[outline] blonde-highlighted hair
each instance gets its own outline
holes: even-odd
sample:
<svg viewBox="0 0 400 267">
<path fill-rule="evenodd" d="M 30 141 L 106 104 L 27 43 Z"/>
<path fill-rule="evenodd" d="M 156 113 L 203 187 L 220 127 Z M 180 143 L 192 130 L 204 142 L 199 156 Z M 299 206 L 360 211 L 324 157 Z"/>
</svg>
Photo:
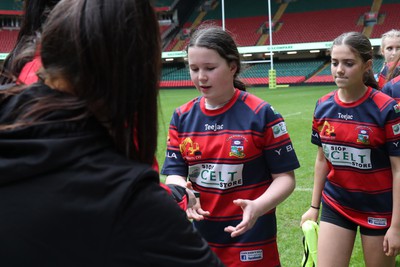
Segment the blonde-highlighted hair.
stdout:
<svg viewBox="0 0 400 267">
<path fill-rule="evenodd" d="M 386 39 L 389 38 L 396 38 L 400 37 L 400 30 L 394 29 L 392 29 L 388 31 L 383 34 L 382 33 L 381 42 L 381 47 L 383 50 L 385 43 Z"/>
</svg>

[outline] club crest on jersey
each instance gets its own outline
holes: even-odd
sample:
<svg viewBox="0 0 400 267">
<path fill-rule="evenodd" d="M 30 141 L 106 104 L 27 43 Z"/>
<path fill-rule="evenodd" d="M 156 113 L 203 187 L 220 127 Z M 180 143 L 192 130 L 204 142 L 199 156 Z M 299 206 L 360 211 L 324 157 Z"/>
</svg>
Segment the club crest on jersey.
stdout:
<svg viewBox="0 0 400 267">
<path fill-rule="evenodd" d="M 241 136 L 232 136 L 227 140 L 228 142 L 229 140 L 231 149 L 230 148 L 229 156 L 233 156 L 239 158 L 243 158 L 245 157 L 244 148 L 244 143 L 248 140 Z"/>
<path fill-rule="evenodd" d="M 334 139 L 336 137 L 335 130 L 334 126 L 331 126 L 329 122 L 328 121 L 324 121 L 323 125 L 318 127 L 319 132 L 321 137 L 327 137 L 331 139 Z"/>
<path fill-rule="evenodd" d="M 368 144 L 370 144 L 369 134 L 369 130 L 364 128 L 359 127 L 357 128 L 362 128 L 358 130 L 357 141 L 357 143 Z"/>
<path fill-rule="evenodd" d="M 188 137 L 183 140 L 183 141 L 179 146 L 182 156 L 188 159 L 200 159 L 201 157 L 201 153 L 200 148 L 198 143 L 194 142 L 193 141 L 191 138 Z"/>
</svg>

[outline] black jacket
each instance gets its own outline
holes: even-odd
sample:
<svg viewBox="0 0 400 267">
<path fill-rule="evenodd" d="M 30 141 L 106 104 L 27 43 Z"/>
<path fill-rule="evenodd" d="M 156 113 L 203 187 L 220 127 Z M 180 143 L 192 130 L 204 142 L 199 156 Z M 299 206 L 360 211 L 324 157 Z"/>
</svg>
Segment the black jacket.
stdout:
<svg viewBox="0 0 400 267">
<path fill-rule="evenodd" d="M 0 266 L 80 267 L 123 266 L 151 267 L 160 266 L 194 266 L 205 267 L 222 265 L 187 219 L 185 212 L 180 209 L 169 194 L 160 187 L 158 174 L 149 167 L 129 160 L 115 151 L 107 132 L 93 117 L 72 122 L 64 121 L 77 114 L 69 111 L 58 111 L 42 116 L 45 124 L 0 131 Z M 30 88 L 0 103 L 0 125 L 12 123 L 19 114 L 29 111 L 32 105 L 31 100 L 50 95 L 61 101 L 65 94 L 53 90 L 42 84 L 35 84 Z"/>
</svg>

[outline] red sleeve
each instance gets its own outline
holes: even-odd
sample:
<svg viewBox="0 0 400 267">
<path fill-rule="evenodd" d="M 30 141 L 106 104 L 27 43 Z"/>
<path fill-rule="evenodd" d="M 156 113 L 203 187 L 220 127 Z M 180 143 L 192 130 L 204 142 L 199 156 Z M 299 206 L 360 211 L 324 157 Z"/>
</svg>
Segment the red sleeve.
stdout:
<svg viewBox="0 0 400 267">
<path fill-rule="evenodd" d="M 31 61 L 26 64 L 25 65 L 21 71 L 19 77 L 18 76 L 19 81 L 20 81 L 25 84 L 28 85 L 32 84 L 38 81 L 38 77 L 36 73 L 37 73 L 42 66 L 41 60 L 39 56 L 37 56 Z"/>
</svg>

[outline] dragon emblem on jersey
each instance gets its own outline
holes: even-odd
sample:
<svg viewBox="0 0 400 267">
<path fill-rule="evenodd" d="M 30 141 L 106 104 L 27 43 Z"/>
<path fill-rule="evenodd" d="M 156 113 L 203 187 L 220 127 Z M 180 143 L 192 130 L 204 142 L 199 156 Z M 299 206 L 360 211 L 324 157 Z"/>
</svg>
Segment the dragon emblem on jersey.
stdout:
<svg viewBox="0 0 400 267">
<path fill-rule="evenodd" d="M 323 125 L 319 127 L 320 136 L 330 137 L 331 138 L 336 136 L 335 131 L 335 129 L 333 125 L 332 127 L 328 121 L 325 121 Z"/>
<path fill-rule="evenodd" d="M 228 141 L 230 141 L 230 144 L 231 148 L 229 154 L 229 156 L 233 156 L 239 158 L 243 158 L 245 157 L 244 150 L 244 145 L 245 139 L 242 137 L 239 136 L 229 137 Z"/>
<path fill-rule="evenodd" d="M 201 154 L 199 146 L 199 144 L 193 141 L 191 138 L 188 137 L 183 140 L 183 141 L 179 146 L 181 154 L 184 156 L 192 156 L 190 157 L 196 156 L 200 156 Z"/>
<path fill-rule="evenodd" d="M 359 129 L 357 137 L 357 143 L 368 144 L 370 144 L 369 134 L 369 130 L 365 129 L 366 128 L 363 128 Z"/>
</svg>

